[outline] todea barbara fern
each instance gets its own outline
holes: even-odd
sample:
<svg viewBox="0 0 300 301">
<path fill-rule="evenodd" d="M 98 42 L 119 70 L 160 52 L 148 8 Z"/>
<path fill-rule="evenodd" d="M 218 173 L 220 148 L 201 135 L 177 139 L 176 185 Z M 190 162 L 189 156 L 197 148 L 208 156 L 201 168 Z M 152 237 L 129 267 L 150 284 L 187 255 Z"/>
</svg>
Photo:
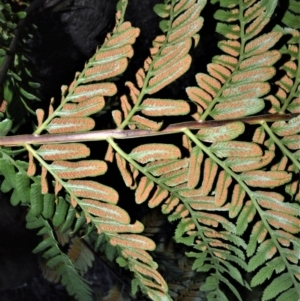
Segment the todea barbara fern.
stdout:
<svg viewBox="0 0 300 301">
<path fill-rule="evenodd" d="M 175 241 L 187 246 L 186 256 L 193 261 L 192 269 L 199 273 L 206 273 L 206 278 L 198 287 L 206 296 L 207 300 L 231 300 L 232 293 L 237 300 L 245 300 L 236 287 L 237 283 L 249 290 L 261 284 L 264 288 L 261 300 L 296 301 L 300 298 L 299 250 L 300 210 L 299 174 L 300 166 L 299 134 L 300 130 L 300 49 L 299 1 L 291 1 L 280 26 L 266 27 L 274 13 L 278 1 L 234 0 L 211 0 L 220 6 L 214 16 L 218 22 L 216 31 L 225 37 L 218 45 L 223 54 L 215 56 L 207 67 L 208 73 L 197 73 L 195 86 L 186 87 L 187 99 L 159 99 L 155 94 L 185 73 L 192 62 L 189 51 L 198 44 L 203 21 L 201 13 L 206 4 L 206 0 L 167 0 L 153 8 L 161 18 L 160 27 L 163 33 L 155 38 L 149 56 L 136 74 L 135 82 L 126 81 L 129 93 L 120 96 L 120 108 L 111 112 L 117 128 L 91 132 L 96 122 L 89 116 L 100 111 L 108 110 L 106 99 L 118 93 L 115 78 L 124 72 L 133 53 L 133 45 L 140 32 L 124 19 L 127 0 L 118 2 L 115 28 L 69 87 L 63 85 L 61 103 L 54 109 L 52 100 L 47 114 L 41 109 L 37 110 L 38 125 L 33 135 L 13 136 L 1 138 L 0 171 L 3 177 L 1 188 L 2 192 L 11 192 L 11 203 L 28 205 L 27 228 L 38 229 L 43 239 L 33 252 L 40 252 L 70 293 L 78 300 L 92 300 L 91 291 L 79 272 L 86 269 L 87 263 L 76 264 L 78 252 L 63 253 L 56 231 L 71 235 L 80 230 L 86 235 L 96 235 L 95 249 L 101 248 L 121 265 L 133 272 L 132 289 L 134 293 L 139 289 L 153 300 L 179 300 L 188 296 L 188 288 L 177 286 L 176 295 L 158 271 L 158 265 L 149 252 L 155 250 L 155 242 L 142 234 L 144 227 L 140 221 L 131 224 L 129 214 L 118 205 L 118 186 L 111 187 L 100 183 L 112 162 L 116 164 L 128 188 L 134 190 L 136 204 L 147 203 L 150 208 L 159 206 L 170 221 L 177 221 Z M 153 137 L 149 143 L 139 144 L 139 139 L 134 139 L 130 152 L 115 140 L 171 134 L 182 135 L 182 145 L 158 142 Z M 108 146 L 105 158 L 89 159 L 90 149 L 82 141 L 106 140 Z M 187 115 L 186 122 L 178 124 L 168 124 L 168 116 Z M 0 124 L 0 132 L 5 136 L 11 128 L 11 120 L 5 119 Z M 28 163 L 17 159 L 17 154 L 28 151 Z M 246 272 L 252 272 L 249 284 L 245 278 Z M 96 176 L 101 180 L 90 180 Z"/>
</svg>

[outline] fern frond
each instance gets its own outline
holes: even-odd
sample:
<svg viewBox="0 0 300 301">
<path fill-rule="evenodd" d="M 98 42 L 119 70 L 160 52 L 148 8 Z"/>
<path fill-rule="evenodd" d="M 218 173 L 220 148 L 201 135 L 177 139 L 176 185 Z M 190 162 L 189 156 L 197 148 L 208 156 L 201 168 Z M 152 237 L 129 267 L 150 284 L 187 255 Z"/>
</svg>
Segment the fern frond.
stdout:
<svg viewBox="0 0 300 301">
<path fill-rule="evenodd" d="M 84 273 L 88 270 L 88 268 L 92 266 L 92 262 L 94 261 L 94 256 L 90 249 L 85 245 L 84 241 L 77 237 L 74 237 L 71 242 L 71 244 L 68 251 L 68 255 L 70 259 L 74 262 L 76 267 L 81 271 Z"/>
<path fill-rule="evenodd" d="M 234 118 L 255 114 L 264 108 L 264 101 L 260 98 L 269 91 L 269 84 L 265 82 L 275 74 L 275 70 L 272 66 L 280 57 L 280 53 L 275 50 L 269 50 L 278 40 L 281 36 L 280 32 L 265 34 L 255 38 L 261 31 L 268 22 L 273 11 L 276 5 L 276 1 L 269 2 L 261 1 L 249 4 L 243 3 L 239 4 L 234 1 L 231 3 L 223 3 L 222 6 L 228 6 L 229 10 L 218 10 L 215 15 L 216 19 L 228 23 L 218 23 L 217 27 L 217 31 L 225 36 L 228 40 L 219 42 L 218 46 L 227 54 L 214 57 L 212 63 L 207 66 L 209 75 L 201 73 L 197 74 L 196 79 L 199 87 L 193 87 L 187 88 L 187 93 L 189 97 L 198 107 L 198 116 L 194 115 L 197 120 L 204 120 L 210 115 L 213 119 Z"/>
<path fill-rule="evenodd" d="M 94 255 L 90 250 L 85 244 L 83 240 L 77 237 L 71 238 L 69 233 L 62 233 L 58 231 L 55 231 L 58 243 L 62 246 L 66 245 L 66 244 L 70 243 L 69 248 L 67 255 L 71 260 L 74 264 L 81 276 L 87 271 L 89 267 L 91 267 L 94 259 Z M 39 261 L 40 265 L 44 278 L 52 282 L 57 282 L 61 280 L 61 276 L 57 272 L 58 266 L 50 267 L 46 265 L 46 258 L 40 258 Z M 43 229 L 42 232 L 46 232 Z"/>
<path fill-rule="evenodd" d="M 116 76 L 124 72 L 128 64 L 128 60 L 133 54 L 132 45 L 139 33 L 139 29 L 131 26 L 130 22 L 120 23 L 120 18 L 111 36 L 108 36 L 107 39 L 101 47 L 89 61 L 82 72 L 76 76 L 69 88 L 63 87 L 62 92 L 62 102 L 54 112 L 50 103 L 49 116 L 38 128 L 35 132 L 37 135 L 45 129 L 50 133 L 63 133 L 85 131 L 91 130 L 94 126 L 94 121 L 88 116 L 103 109 L 105 105 L 104 96 L 113 96 L 117 91 L 116 85 L 111 82 L 107 82 L 91 83 L 96 81 L 105 80 Z M 123 14 L 120 10 L 118 14 Z M 126 46 L 124 52 L 123 46 Z"/>
<path fill-rule="evenodd" d="M 100 300 L 105 301 L 128 301 L 130 300 L 123 291 L 123 287 L 120 287 L 116 285 L 111 288 L 106 296 L 102 299 Z"/>
<path fill-rule="evenodd" d="M 89 83 L 95 81 L 95 77 L 104 79 L 121 74 L 124 70 L 120 70 L 112 74 L 103 67 L 109 67 L 106 62 L 119 62 L 126 67 L 128 59 L 132 56 L 132 44 L 139 32 L 138 29 L 131 27 L 130 23 L 121 21 L 127 3 L 123 3 L 119 6 L 124 10 L 120 10 L 117 15 L 117 24 L 112 34 L 108 36 L 104 44 L 89 61 L 81 74 L 77 74 L 74 81 L 69 88 L 63 87 L 62 92 L 63 97 L 60 105 L 54 111 L 51 100 L 49 111 L 49 117 L 43 122 L 43 112 L 38 110 L 39 125 L 35 133 L 37 134 L 46 129 L 49 133 L 66 132 L 73 132 L 84 131 L 92 129 L 94 125 L 94 121 L 88 116 L 102 109 L 105 105 L 103 96 L 116 94 L 116 88 L 115 84 L 110 82 L 100 83 Z M 64 186 L 71 195 L 70 202 L 74 208 L 80 203 L 78 196 L 83 197 L 87 196 L 93 199 L 116 203 L 118 198 L 117 194 L 113 189 L 92 181 L 83 181 L 79 182 L 73 181 L 68 182 L 63 180 L 82 178 L 83 174 L 88 177 L 104 174 L 108 168 L 104 161 L 95 160 L 93 161 L 89 160 L 73 162 L 67 161 L 86 157 L 90 152 L 88 148 L 82 144 L 75 143 L 73 144 L 53 144 L 42 146 L 36 151 L 31 146 L 27 145 L 28 152 L 35 157 L 42 165 L 42 184 L 43 194 L 47 193 L 49 188 L 46 180 L 45 180 L 47 172 L 51 173 L 55 180 L 55 194 L 58 201 L 57 206 L 66 208 L 62 212 L 63 221 L 66 215 L 73 221 L 75 212 L 70 209 L 67 214 L 69 206 L 65 203 L 64 199 L 56 196 Z M 86 212 L 100 213 L 102 209 L 92 209 L 92 204 L 97 202 L 88 199 L 84 203 Z M 62 229 L 66 231 L 71 224 L 68 219 Z M 54 221 L 57 221 L 56 225 L 60 224 L 61 217 L 57 218 L 54 212 Z M 120 51 L 125 44 L 127 51 L 124 52 Z M 51 215 L 49 210 L 45 213 L 46 217 Z M 46 161 L 53 161 L 52 164 L 46 163 Z M 87 190 L 82 194 L 81 189 Z M 100 71 L 99 66 L 104 68 Z M 98 207 L 102 204 L 98 202 Z M 42 206 L 39 211 L 43 210 Z"/>
<path fill-rule="evenodd" d="M 158 130 L 162 125 L 136 113 L 140 112 L 147 116 L 180 115 L 189 113 L 189 105 L 183 100 L 178 100 L 150 98 L 144 99 L 145 95 L 155 93 L 176 79 L 187 71 L 191 62 L 191 58 L 188 54 L 192 44 L 192 39 L 202 26 L 202 18 L 198 16 L 205 5 L 205 1 L 190 2 L 182 1 L 178 3 L 174 1 L 169 1 L 164 4 L 158 4 L 154 9 L 161 17 L 169 19 L 161 21 L 160 26 L 165 35 L 159 36 L 154 40 L 151 56 L 146 59 L 143 68 L 139 69 L 136 75 L 137 85 L 141 90 L 137 89 L 133 83 L 126 83 L 130 90 L 130 94 L 133 106 L 129 102 L 126 96 L 121 97 L 123 115 L 120 111 L 114 112 L 114 119 L 119 128 L 123 128 L 128 125 L 132 130 L 134 127 Z M 143 145 L 132 150 L 129 156 L 116 146 L 112 139 L 108 141 L 117 153 L 116 158 L 118 165 L 127 186 L 134 188 L 138 173 L 141 169 L 130 163 L 137 162 L 143 164 L 153 161 L 180 157 L 180 150 L 173 145 L 153 144 Z M 139 285 L 146 294 L 154 300 L 162 300 L 167 299 L 165 282 L 152 270 L 151 274 L 148 266 L 139 264 L 135 261 L 128 261 L 128 267 L 136 273 L 137 280 L 134 285 Z M 136 203 L 143 203 L 146 199 L 154 185 L 151 179 L 142 178 L 136 191 Z M 168 196 L 168 192 L 157 187 L 152 199 L 148 204 L 152 207 L 157 206 Z M 138 257 L 144 263 L 145 257 Z M 151 277 L 154 281 L 150 282 L 147 277 Z M 125 161 L 129 162 L 129 166 L 126 167 Z"/>
<path fill-rule="evenodd" d="M 227 219 L 217 214 L 207 213 L 200 210 L 228 211 L 229 206 L 219 207 L 215 205 L 215 197 L 209 195 L 214 186 L 214 178 L 218 171 L 217 165 L 212 159 L 206 159 L 201 169 L 202 160 L 195 160 L 200 163 L 200 168 L 197 172 L 203 174 L 203 183 L 201 188 L 197 190 L 190 190 L 188 186 L 188 176 L 200 179 L 200 176 L 195 176 L 195 166 L 194 160 L 179 159 L 181 155 L 173 146 L 164 145 L 164 147 L 158 144 L 154 145 L 143 145 L 132 150 L 129 155 L 125 155 L 112 141 L 111 144 L 115 150 L 123 155 L 132 166 L 146 176 L 140 179 L 136 192 L 136 202 L 139 203 L 148 200 L 150 208 L 163 203 L 163 213 L 170 213 L 175 207 L 175 211 L 169 216 L 169 220 L 181 219 L 176 230 L 175 235 L 177 242 L 181 242 L 189 245 L 193 243 L 195 248 L 202 251 L 205 255 L 207 250 L 208 254 L 214 254 L 214 259 L 209 256 L 205 265 L 206 254 L 203 258 L 204 262 L 198 266 L 193 267 L 198 271 L 207 271 L 215 265 L 209 263 L 211 260 L 216 260 L 219 264 L 219 269 L 221 273 L 225 272 L 234 276 L 236 280 L 245 285 L 240 273 L 234 266 L 235 263 L 246 269 L 245 256 L 243 252 L 238 249 L 242 246 L 246 249 L 246 244 L 235 233 L 235 226 Z M 203 233 L 205 228 L 199 224 L 202 223 L 205 225 L 214 227 L 223 226 L 228 232 L 217 238 L 206 230 L 207 238 Z M 194 150 L 196 157 L 203 155 L 201 151 L 195 152 L 196 147 Z M 192 218 L 188 217 L 192 212 Z M 227 285 L 232 286 L 224 280 Z M 166 154 L 166 147 L 169 149 Z M 178 203 L 180 199 L 183 203 Z M 220 249 L 221 246 L 226 250 Z"/>
<path fill-rule="evenodd" d="M 47 265 L 51 268 L 55 267 L 56 273 L 62 278 L 61 282 L 66 288 L 69 294 L 73 296 L 78 300 L 87 301 L 92 300 L 91 290 L 84 279 L 79 275 L 77 270 L 70 258 L 65 254 L 61 251 L 56 240 L 52 229 L 49 223 L 41 217 L 35 217 L 29 212 L 26 217 L 27 225 L 27 229 L 34 229 L 41 228 L 38 233 L 40 235 L 45 235 L 46 237 L 33 251 L 34 253 L 43 252 L 43 257 L 47 259 Z"/>
<path fill-rule="evenodd" d="M 270 226 L 280 229 L 289 233 L 299 233 L 299 220 L 296 213 L 300 209 L 283 202 L 281 209 L 275 210 L 275 203 L 262 202 L 258 195 L 254 194 L 251 187 L 272 187 L 292 182 L 292 174 L 283 170 L 265 171 L 257 170 L 271 162 L 274 157 L 274 149 L 268 144 L 269 151 L 263 154 L 258 144 L 248 144 L 250 152 L 246 155 L 246 144 L 237 142 L 223 142 L 221 131 L 215 130 L 219 132 L 218 142 L 212 139 L 213 144 L 208 148 L 198 141 L 208 137 L 200 134 L 196 140 L 193 135 L 187 133 L 191 140 L 226 172 L 216 172 L 217 180 L 215 191 L 215 196 L 207 196 L 212 186 L 202 185 L 196 194 L 184 192 L 190 199 L 193 195 L 197 196 L 197 202 L 186 205 L 191 215 L 191 209 L 210 210 L 214 211 L 219 210 L 224 206 L 224 210 L 229 210 L 229 215 L 232 219 L 237 216 L 237 227 L 228 228 L 229 221 L 223 221 L 224 218 L 214 214 L 201 212 L 199 222 L 211 226 L 216 227 L 220 224 L 231 232 L 240 234 L 245 231 L 247 223 L 251 222 L 256 212 L 260 214 L 263 222 L 258 222 L 253 229 L 247 250 L 248 256 L 253 256 L 249 263 L 249 268 L 253 270 L 270 259 L 278 252 L 284 262 L 284 268 L 288 271 L 290 285 L 275 293 L 273 289 L 272 298 L 293 286 L 293 293 L 298 284 L 292 272 L 292 264 L 285 259 L 288 253 L 278 244 L 276 236 Z M 203 120 L 209 115 L 215 119 L 227 117 L 231 118 L 255 113 L 264 107 L 264 101 L 259 98 L 268 92 L 268 84 L 264 82 L 268 80 L 275 74 L 272 66 L 280 57 L 280 52 L 268 50 L 277 42 L 281 35 L 276 32 L 268 33 L 255 38 L 262 28 L 261 24 L 266 24 L 274 8 L 274 3 L 258 2 L 254 1 L 247 7 L 232 2 L 229 11 L 219 10 L 214 17 L 234 25 L 221 24 L 217 26 L 218 31 L 232 40 L 219 43 L 220 48 L 228 54 L 214 58 L 213 64 L 208 66 L 209 75 L 201 74 L 196 76 L 199 87 L 190 88 L 186 89 L 190 99 L 198 105 L 198 119 Z M 179 223 L 178 238 L 185 233 L 199 239 L 199 249 L 206 250 L 208 247 L 204 240 L 198 238 L 199 232 L 192 230 L 193 222 L 186 218 Z M 226 249 L 229 257 L 237 263 L 243 263 L 244 254 L 237 253 L 234 246 L 224 245 L 224 237 L 222 241 L 214 242 Z M 221 277 L 217 279 L 215 274 L 209 281 L 216 281 L 214 287 L 209 288 L 204 286 L 203 290 L 219 291 L 218 280 L 227 284 L 240 301 L 238 293 Z M 296 149 L 297 139 L 296 132 L 290 124 L 291 131 L 290 138 L 285 140 L 287 145 Z M 234 186 L 231 204 L 227 203 L 228 196 L 226 195 L 231 179 L 239 182 Z M 208 270 L 213 267 L 205 264 L 206 258 L 195 254 L 199 259 L 200 271 Z M 178 218 L 184 214 L 183 208 L 179 205 L 173 216 Z M 256 99 L 245 111 L 239 111 L 241 107 L 246 108 L 245 102 Z M 225 165 L 211 154 L 220 158 L 228 156 Z M 290 206 L 294 208 L 293 214 L 289 216 L 286 212 Z M 191 243 L 190 237 L 182 237 L 180 241 Z M 241 11 L 245 22 L 235 23 L 241 15 Z M 224 256 L 224 251 L 218 252 L 212 253 L 218 257 Z M 229 273 L 238 281 L 239 277 L 233 270 Z M 228 165 L 234 173 L 243 172 L 239 175 L 234 175 L 226 169 Z M 251 198 L 251 202 L 244 200 L 246 194 Z M 266 289 L 266 297 L 271 291 L 269 285 Z M 273 239 L 265 239 L 268 232 Z M 241 42 L 237 40 L 239 31 Z M 220 269 L 221 275 L 226 270 Z M 285 89 L 292 89 L 291 85 Z M 206 132 L 213 133 L 213 129 Z M 257 250 L 257 241 L 260 245 Z M 229 182 L 226 185 L 226 177 Z M 225 263 L 226 269 L 230 270 Z"/>
<path fill-rule="evenodd" d="M 122 122 L 115 120 L 119 128 L 123 128 L 128 125 L 132 129 L 136 127 L 157 130 L 162 126 L 138 114 L 140 112 L 147 116 L 186 115 L 190 109 L 186 101 L 182 100 L 163 99 L 155 98 L 144 98 L 148 94 L 152 95 L 157 92 L 178 78 L 189 69 L 191 62 L 191 57 L 188 53 L 192 45 L 192 39 L 196 38 L 198 31 L 202 28 L 203 18 L 199 16 L 206 3 L 206 0 L 188 2 L 184 1 L 175 2 L 170 0 L 163 4 L 158 4 L 153 8 L 157 14 L 164 19 L 160 23 L 160 27 L 165 34 L 156 37 L 150 50 L 151 55 L 145 60 L 143 68 L 140 68 L 136 74 L 136 79 L 138 88 L 131 82 L 126 83 L 130 90 L 131 99 L 134 106 L 131 109 L 131 104 L 128 103 L 128 99 L 125 95 L 121 98 L 123 105 L 125 100 L 127 105 L 122 106 L 124 120 Z M 119 111 L 118 116 L 122 113 Z"/>
<path fill-rule="evenodd" d="M 120 64 L 126 68 L 128 59 L 132 56 L 132 44 L 139 33 L 138 29 L 132 27 L 129 22 L 122 23 L 126 1 L 118 6 L 122 9 L 117 14 L 117 24 L 112 34 L 107 37 L 106 41 L 86 65 L 82 73 L 76 75 L 74 82 L 68 87 L 62 87 L 62 102 L 54 111 L 51 100 L 48 118 L 43 122 L 43 112 L 38 110 L 39 125 L 35 133 L 37 134 L 46 129 L 49 133 L 85 131 L 94 128 L 94 121 L 88 116 L 105 107 L 104 96 L 110 96 L 116 93 L 116 85 L 111 82 L 90 83 L 100 79 L 104 80 L 121 73 L 125 70 L 117 69 L 110 64 Z M 83 160 L 75 162 L 67 161 L 86 157 L 91 151 L 83 144 L 73 143 L 75 144 L 53 144 L 41 146 L 37 151 L 27 144 L 27 150 L 42 164 L 42 184 L 43 194 L 47 193 L 49 188 L 46 179 L 47 172 L 51 173 L 55 180 L 55 195 L 58 200 L 58 206 L 66 208 L 58 219 L 54 213 L 54 221 L 60 226 L 61 216 L 65 217 L 69 206 L 64 203 L 63 198 L 57 196 L 63 186 L 71 195 L 69 200 L 74 208 L 80 204 L 85 210 L 89 222 L 91 213 L 98 215 L 107 210 L 109 206 L 92 199 L 116 203 L 118 199 L 116 191 L 109 187 L 92 181 L 70 181 L 84 176 L 89 177 L 104 174 L 107 169 L 106 162 L 97 160 Z M 72 223 L 75 212 L 70 209 L 68 213 L 70 217 L 62 228 L 65 232 Z M 77 197 L 91 197 L 81 202 Z M 126 46 L 127 52 L 122 50 L 122 46 Z M 101 212 L 101 204 L 104 206 L 105 210 Z M 52 164 L 45 162 L 53 160 Z M 109 68 L 116 71 L 111 73 Z M 49 211 L 45 214 L 50 217 Z M 124 223 L 129 219 L 125 218 Z M 41 206 L 40 211 L 44 210 Z"/>
<path fill-rule="evenodd" d="M 73 232 L 77 232 L 84 222 L 91 224 L 86 231 L 97 231 L 99 235 L 104 234 L 105 240 L 109 241 L 110 250 L 114 248 L 119 256 L 117 261 L 134 272 L 142 291 L 155 300 L 169 300 L 167 293 L 167 286 L 163 278 L 157 271 L 157 265 L 147 251 L 155 249 L 155 245 L 153 241 L 141 235 L 135 234 L 143 231 L 143 225 L 138 222 L 131 224 L 128 213 L 117 205 L 119 195 L 113 188 L 90 180 L 82 180 L 83 177 L 93 177 L 105 174 L 107 170 L 106 162 L 98 160 L 81 160 L 74 162 L 70 160 L 85 158 L 91 152 L 85 145 L 76 143 L 72 144 L 62 143 L 64 144 L 51 144 L 39 147 L 36 151 L 31 145 L 26 144 L 26 148 L 31 156 L 41 165 L 41 183 L 31 184 L 31 215 L 42 220 L 41 214 L 51 220 L 54 226 L 65 232 L 73 228 Z M 111 96 L 116 93 L 116 85 L 108 79 L 123 73 L 133 52 L 131 44 L 135 42 L 139 29 L 133 28 L 129 22 L 123 22 L 123 16 L 127 1 L 121 1 L 117 6 L 121 9 L 117 13 L 116 26 L 112 34 L 108 36 L 103 45 L 89 61 L 86 65 L 82 73 L 76 75 L 74 81 L 69 88 L 63 86 L 61 104 L 54 110 L 52 99 L 49 109 L 49 116 L 43 122 L 44 114 L 42 110 L 37 111 L 38 119 L 38 127 L 34 134 L 38 134 L 45 130 L 51 134 L 58 133 L 71 133 L 91 130 L 94 126 L 94 120 L 88 116 L 105 107 L 104 96 Z M 59 248 L 52 247 L 43 254 L 50 260 L 46 263 L 51 267 L 61 264 L 55 271 L 62 277 L 62 282 L 71 294 L 75 289 L 69 285 L 76 285 L 77 280 L 75 278 L 71 284 L 68 277 L 77 271 L 69 265 L 74 260 L 75 266 L 79 265 L 73 246 L 67 255 L 57 253 Z M 38 252 L 48 248 L 52 238 L 50 237 L 42 242 L 34 251 Z M 28 170 L 30 175 L 34 175 L 34 160 L 31 160 Z M 47 172 L 54 178 L 53 186 L 48 185 Z"/>
</svg>

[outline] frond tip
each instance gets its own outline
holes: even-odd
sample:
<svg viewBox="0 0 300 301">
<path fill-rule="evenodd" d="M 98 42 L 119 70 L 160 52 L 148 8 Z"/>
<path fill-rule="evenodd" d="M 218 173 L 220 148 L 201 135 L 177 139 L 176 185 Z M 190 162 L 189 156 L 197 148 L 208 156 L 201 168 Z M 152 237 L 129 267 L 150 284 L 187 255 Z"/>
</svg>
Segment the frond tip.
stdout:
<svg viewBox="0 0 300 301">
<path fill-rule="evenodd" d="M 56 240 L 52 229 L 49 223 L 40 216 L 38 217 L 34 217 L 29 210 L 29 212 L 26 217 L 27 224 L 27 228 L 31 229 L 35 229 L 40 228 L 39 235 L 48 235 L 33 251 L 34 253 L 43 252 L 43 256 L 48 260 L 46 265 L 51 268 L 55 268 L 56 272 L 61 278 L 61 282 L 66 288 L 69 294 L 79 301 L 92 301 L 92 297 L 91 290 L 84 279 L 79 275 L 78 271 L 69 257 L 61 251 Z"/>
</svg>

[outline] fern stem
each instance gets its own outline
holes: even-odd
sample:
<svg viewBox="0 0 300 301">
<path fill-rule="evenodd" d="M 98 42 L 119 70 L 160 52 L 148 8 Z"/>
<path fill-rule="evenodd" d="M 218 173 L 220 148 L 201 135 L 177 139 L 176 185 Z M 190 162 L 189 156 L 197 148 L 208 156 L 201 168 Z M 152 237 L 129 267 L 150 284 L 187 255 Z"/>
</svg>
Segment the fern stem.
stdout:
<svg viewBox="0 0 300 301">
<path fill-rule="evenodd" d="M 160 131 L 144 130 L 140 129 L 134 130 L 123 130 L 117 129 L 93 131 L 81 133 L 58 134 L 32 135 L 20 135 L 4 137 L 0 137 L 0 146 L 21 146 L 25 144 L 37 144 L 35 145 L 58 143 L 64 143 L 88 141 L 97 141 L 106 140 L 110 138 L 115 139 L 129 139 L 164 135 L 182 132 L 182 130 L 188 128 L 192 130 L 204 128 L 216 127 L 239 121 L 249 124 L 260 124 L 264 122 L 279 121 L 289 120 L 300 115 L 300 114 L 270 114 L 223 120 L 212 120 L 200 122 L 196 121 L 191 121 L 180 123 L 172 124 Z"/>
<path fill-rule="evenodd" d="M 286 148 L 278 137 L 274 134 L 272 130 L 266 122 L 262 122 L 262 126 L 267 133 L 268 133 L 270 137 L 274 142 L 280 149 L 284 155 L 288 157 L 293 163 L 299 172 L 300 170 L 300 163 L 290 151 Z"/>
</svg>

